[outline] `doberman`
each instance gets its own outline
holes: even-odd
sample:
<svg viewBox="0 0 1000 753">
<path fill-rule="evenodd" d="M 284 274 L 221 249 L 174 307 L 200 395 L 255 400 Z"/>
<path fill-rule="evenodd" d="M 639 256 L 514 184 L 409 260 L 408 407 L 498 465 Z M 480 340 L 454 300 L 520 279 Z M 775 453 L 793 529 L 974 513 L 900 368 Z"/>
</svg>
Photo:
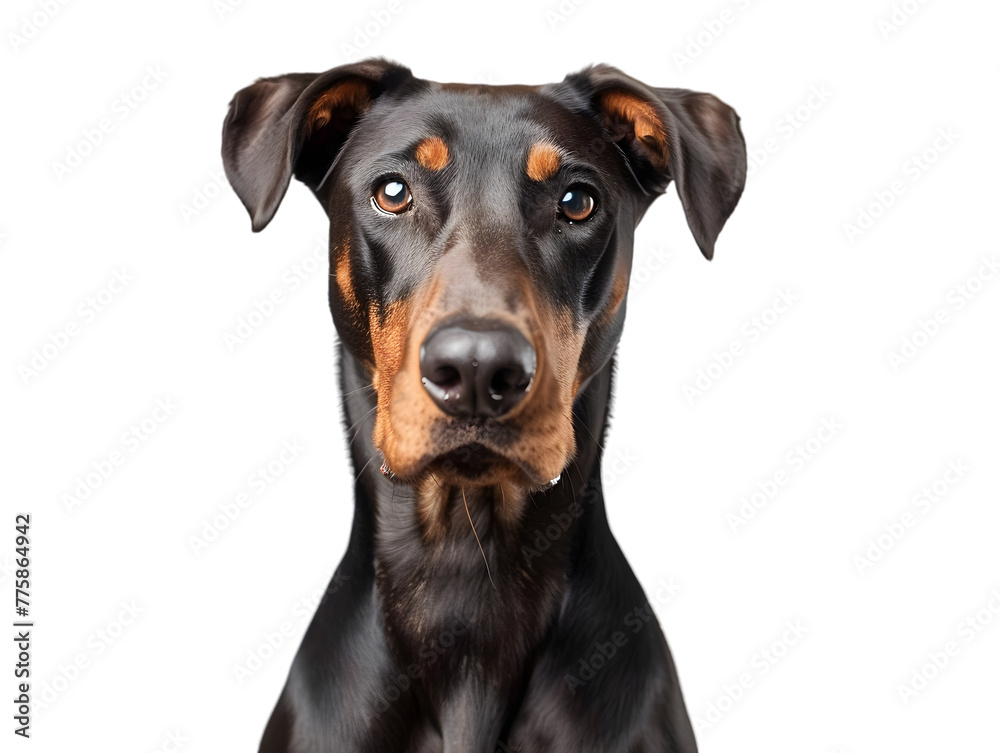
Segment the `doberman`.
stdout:
<svg viewBox="0 0 1000 753">
<path fill-rule="evenodd" d="M 222 131 L 226 175 L 260 231 L 271 221 L 293 175 L 311 189 L 330 217 L 329 301 L 337 333 L 343 414 L 355 473 L 355 508 L 348 549 L 303 639 L 260 746 L 262 753 L 660 752 L 697 750 L 674 665 L 654 613 L 609 528 L 601 486 L 600 463 L 612 387 L 613 357 L 624 323 L 635 227 L 653 200 L 674 181 L 694 238 L 706 258 L 744 190 L 746 148 L 735 111 L 710 94 L 648 86 L 610 66 L 598 65 L 543 86 L 458 85 L 419 80 L 406 68 L 380 58 L 321 72 L 264 78 L 235 94 Z"/>
</svg>

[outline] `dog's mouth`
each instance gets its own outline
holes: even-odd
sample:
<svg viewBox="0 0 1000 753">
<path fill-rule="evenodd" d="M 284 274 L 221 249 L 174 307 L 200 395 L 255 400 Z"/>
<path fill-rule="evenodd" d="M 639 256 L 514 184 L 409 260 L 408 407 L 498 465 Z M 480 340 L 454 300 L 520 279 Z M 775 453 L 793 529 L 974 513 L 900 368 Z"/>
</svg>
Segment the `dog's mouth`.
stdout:
<svg viewBox="0 0 1000 753">
<path fill-rule="evenodd" d="M 548 478 L 542 469 L 534 467 L 530 461 L 522 460 L 496 442 L 468 441 L 434 453 L 426 453 L 418 462 L 400 474 L 389 460 L 382 467 L 383 474 L 400 482 L 412 484 L 427 476 L 433 476 L 438 482 L 458 486 L 479 486 L 512 485 L 528 489 L 540 490 L 551 487 L 557 479 Z"/>
<path fill-rule="evenodd" d="M 428 464 L 428 469 L 436 474 L 446 476 L 458 476 L 473 481 L 481 478 L 486 475 L 496 471 L 498 466 L 510 466 L 511 462 L 492 450 L 478 443 L 471 443 L 452 450 L 440 456 Z"/>
</svg>

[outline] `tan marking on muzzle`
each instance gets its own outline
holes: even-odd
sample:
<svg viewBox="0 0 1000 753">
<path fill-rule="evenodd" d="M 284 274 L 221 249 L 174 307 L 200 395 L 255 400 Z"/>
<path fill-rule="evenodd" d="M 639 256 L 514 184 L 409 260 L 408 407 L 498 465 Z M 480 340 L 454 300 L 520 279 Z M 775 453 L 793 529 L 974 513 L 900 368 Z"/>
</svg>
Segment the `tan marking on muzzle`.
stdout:
<svg viewBox="0 0 1000 753">
<path fill-rule="evenodd" d="M 409 301 L 397 301 L 389 304 L 381 317 L 376 307 L 369 311 L 369 325 L 374 361 L 373 384 L 378 394 L 375 428 L 376 446 L 379 446 L 378 434 L 386 429 L 386 422 L 383 417 L 388 410 L 393 398 L 392 389 L 394 378 L 400 367 L 406 349 L 410 310 Z"/>
<path fill-rule="evenodd" d="M 471 489 L 493 486 L 497 496 L 493 507 L 502 520 L 513 522 L 521 513 L 528 489 L 538 487 L 561 473 L 576 451 L 572 414 L 574 379 L 586 330 L 574 328 L 570 312 L 557 312 L 531 293 L 528 275 L 523 275 L 521 301 L 514 313 L 504 306 L 476 308 L 475 290 L 465 290 L 463 304 L 448 297 L 448 275 L 457 259 L 441 264 L 433 281 L 414 294 L 407 306 L 407 316 L 376 331 L 373 321 L 373 340 L 381 338 L 376 350 L 378 402 L 374 441 L 401 482 L 422 485 L 430 469 L 421 470 L 429 457 L 438 457 L 473 442 L 506 459 L 471 481 L 447 468 L 432 466 L 438 482 L 446 487 Z M 488 423 L 481 435 L 477 433 L 477 420 L 457 419 L 444 413 L 431 398 L 421 382 L 419 348 L 434 327 L 455 315 L 471 315 L 496 319 L 521 331 L 535 347 L 537 368 L 530 391 L 510 412 L 495 420 L 504 424 L 512 440 L 502 444 L 490 434 Z M 420 496 L 424 524 L 436 530 L 441 511 L 434 507 L 448 504 L 448 497 L 423 491 Z M 458 434 L 441 441 L 449 432 L 435 429 L 454 426 Z M 485 300 L 503 298 L 494 291 L 483 291 Z M 403 338 L 395 328 L 404 323 L 409 328 Z"/>
</svg>

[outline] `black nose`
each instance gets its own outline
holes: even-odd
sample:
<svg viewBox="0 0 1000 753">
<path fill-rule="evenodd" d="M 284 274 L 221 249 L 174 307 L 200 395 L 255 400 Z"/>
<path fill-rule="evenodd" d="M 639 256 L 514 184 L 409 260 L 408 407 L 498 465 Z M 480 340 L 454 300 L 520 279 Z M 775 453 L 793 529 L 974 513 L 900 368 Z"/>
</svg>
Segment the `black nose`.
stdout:
<svg viewBox="0 0 1000 753">
<path fill-rule="evenodd" d="M 443 410 L 452 415 L 468 417 L 497 417 L 513 408 L 526 395 L 535 372 L 536 358 L 534 349 L 524 336 L 514 328 L 496 321 L 482 320 L 465 320 L 437 328 L 427 338 L 421 347 L 420 358 L 422 382 L 435 403 Z"/>
</svg>

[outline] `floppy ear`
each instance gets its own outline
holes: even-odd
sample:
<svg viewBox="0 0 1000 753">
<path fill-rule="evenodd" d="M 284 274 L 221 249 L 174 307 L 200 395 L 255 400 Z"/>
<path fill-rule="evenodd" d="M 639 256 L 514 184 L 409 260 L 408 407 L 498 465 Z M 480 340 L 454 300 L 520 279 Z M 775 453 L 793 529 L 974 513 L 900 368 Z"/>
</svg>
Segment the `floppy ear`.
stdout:
<svg viewBox="0 0 1000 753">
<path fill-rule="evenodd" d="M 585 97 L 592 113 L 601 123 L 610 138 L 621 147 L 640 186 L 648 192 L 663 193 L 672 180 L 676 182 L 689 227 L 704 256 L 711 260 L 717 238 L 743 192 L 746 174 L 746 151 L 737 113 L 713 95 L 686 90 L 649 87 L 610 66 L 599 65 L 568 77 L 566 81 Z"/>
<path fill-rule="evenodd" d="M 253 232 L 261 231 L 272 219 L 286 191 L 292 175 L 310 187 L 322 202 L 322 183 L 354 125 L 379 95 L 412 79 L 409 69 L 381 59 L 371 59 L 355 64 L 341 66 L 320 74 L 293 74 L 261 79 L 234 95 L 223 128 L 222 154 L 225 171 L 233 188 L 250 214 Z"/>
</svg>

